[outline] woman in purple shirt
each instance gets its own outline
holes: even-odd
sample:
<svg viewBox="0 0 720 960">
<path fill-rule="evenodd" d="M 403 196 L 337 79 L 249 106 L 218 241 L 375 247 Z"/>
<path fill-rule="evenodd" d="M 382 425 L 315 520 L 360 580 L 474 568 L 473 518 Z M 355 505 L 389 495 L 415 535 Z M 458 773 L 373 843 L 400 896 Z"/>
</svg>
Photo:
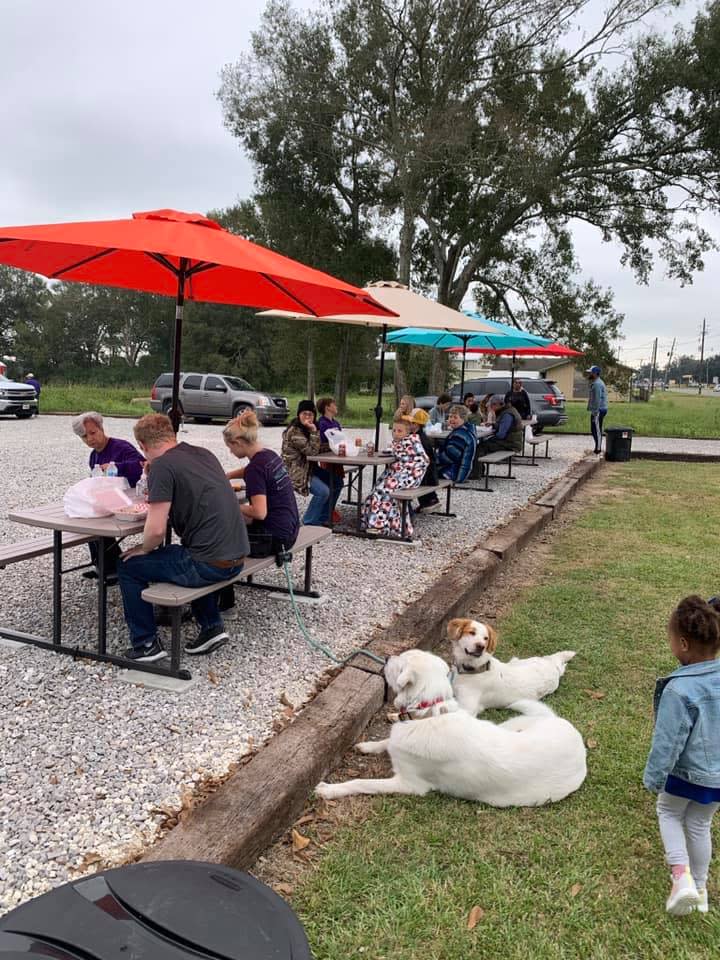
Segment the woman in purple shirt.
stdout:
<svg viewBox="0 0 720 960">
<path fill-rule="evenodd" d="M 135 487 L 143 471 L 144 457 L 132 444 L 124 440 L 108 437 L 104 432 L 102 415 L 94 411 L 90 411 L 75 417 L 72 422 L 73 430 L 91 450 L 89 465 L 91 471 L 98 465 L 104 474 L 112 461 L 117 466 L 118 476 L 125 477 L 130 487 Z"/>
<path fill-rule="evenodd" d="M 332 519 L 333 523 L 339 523 L 342 519 L 341 515 L 335 508 L 336 504 L 344 485 L 344 469 L 342 465 L 332 464 L 325 464 L 321 461 L 314 473 L 333 491 L 332 502 L 328 505 L 333 514 Z M 331 397 L 320 397 L 317 402 L 317 408 L 320 415 L 317 424 L 320 436 L 321 452 L 326 452 L 330 449 L 326 434 L 329 429 L 342 429 L 341 425 L 336 418 L 338 410 L 335 400 Z M 334 475 L 333 485 L 330 482 L 330 470 Z"/>
</svg>

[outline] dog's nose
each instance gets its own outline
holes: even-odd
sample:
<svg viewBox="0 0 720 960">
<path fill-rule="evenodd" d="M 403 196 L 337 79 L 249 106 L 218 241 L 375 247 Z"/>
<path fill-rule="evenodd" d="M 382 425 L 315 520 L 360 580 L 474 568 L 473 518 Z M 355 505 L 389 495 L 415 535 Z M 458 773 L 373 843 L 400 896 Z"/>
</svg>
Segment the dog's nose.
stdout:
<svg viewBox="0 0 720 960">
<path fill-rule="evenodd" d="M 478 657 L 482 656 L 485 651 L 484 646 L 480 644 L 475 647 L 468 650 L 466 648 L 466 653 L 470 656 L 474 657 Z"/>
</svg>

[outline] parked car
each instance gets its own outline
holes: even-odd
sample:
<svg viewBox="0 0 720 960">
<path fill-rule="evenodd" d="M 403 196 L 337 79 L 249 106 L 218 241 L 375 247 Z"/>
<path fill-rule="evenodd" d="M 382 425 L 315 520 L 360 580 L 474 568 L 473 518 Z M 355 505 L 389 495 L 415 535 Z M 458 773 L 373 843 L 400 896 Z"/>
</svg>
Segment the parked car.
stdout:
<svg viewBox="0 0 720 960">
<path fill-rule="evenodd" d="M 38 405 L 36 391 L 30 384 L 11 381 L 4 375 L 0 373 L 0 415 L 14 414 L 18 418 L 29 418 L 38 412 Z"/>
<path fill-rule="evenodd" d="M 272 396 L 255 389 L 251 384 L 239 377 L 221 374 L 205 374 L 188 372 L 180 374 L 179 398 L 184 415 L 192 418 L 197 422 L 209 422 L 213 419 L 229 420 L 248 408 L 255 411 L 260 422 L 264 425 L 282 425 L 287 421 L 288 406 L 286 397 Z M 164 373 L 156 380 L 151 393 L 151 408 L 158 412 L 169 413 L 172 401 L 172 373 Z"/>
<path fill-rule="evenodd" d="M 553 381 L 522 376 L 523 385 L 529 396 L 532 414 L 537 417 L 537 426 L 534 432 L 540 432 L 546 427 L 558 426 L 567 422 L 568 417 L 565 411 L 565 398 Z M 505 394 L 510 390 L 511 382 L 509 377 L 488 377 L 465 381 L 463 393 L 473 392 L 479 402 L 486 394 Z M 429 411 L 436 403 L 436 396 L 425 396 L 416 398 L 416 404 Z M 449 390 L 454 402 L 461 402 L 461 385 L 457 383 Z"/>
</svg>

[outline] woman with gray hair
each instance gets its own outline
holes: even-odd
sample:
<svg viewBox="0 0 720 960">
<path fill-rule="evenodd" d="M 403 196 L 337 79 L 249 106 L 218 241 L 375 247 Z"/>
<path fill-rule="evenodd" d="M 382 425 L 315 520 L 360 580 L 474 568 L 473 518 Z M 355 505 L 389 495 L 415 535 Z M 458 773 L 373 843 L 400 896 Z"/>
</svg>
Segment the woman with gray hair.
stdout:
<svg viewBox="0 0 720 960">
<path fill-rule="evenodd" d="M 457 404 L 450 407 L 448 418 L 448 422 L 451 432 L 438 452 L 436 457 L 439 474 L 443 477 L 451 480 L 456 483 L 461 483 L 467 479 L 471 472 L 474 461 L 477 444 L 475 426 L 467 422 L 470 412 L 466 406 Z"/>
<path fill-rule="evenodd" d="M 132 444 L 124 440 L 108 437 L 104 431 L 102 415 L 95 411 L 88 411 L 74 418 L 72 422 L 72 430 L 90 448 L 89 467 L 91 471 L 97 466 L 105 473 L 109 464 L 114 462 L 118 476 L 125 477 L 131 487 L 135 487 L 143 471 L 144 457 Z"/>
</svg>

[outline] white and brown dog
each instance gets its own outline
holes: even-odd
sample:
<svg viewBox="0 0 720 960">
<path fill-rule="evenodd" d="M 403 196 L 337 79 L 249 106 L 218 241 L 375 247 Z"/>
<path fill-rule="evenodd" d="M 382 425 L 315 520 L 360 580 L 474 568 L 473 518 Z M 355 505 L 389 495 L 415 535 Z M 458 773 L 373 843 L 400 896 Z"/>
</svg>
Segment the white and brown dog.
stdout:
<svg viewBox="0 0 720 960">
<path fill-rule="evenodd" d="M 500 724 L 477 719 L 459 707 L 453 696 L 446 663 L 436 655 L 415 649 L 389 659 L 384 670 L 388 683 L 396 691 L 395 704 L 403 721 L 393 724 L 388 739 L 357 744 L 357 749 L 366 754 L 389 753 L 394 775 L 387 779 L 356 779 L 338 784 L 320 783 L 315 791 L 326 800 L 357 794 L 402 793 L 422 796 L 433 790 L 457 797 L 498 806 L 534 806 L 560 800 L 579 788 L 586 776 L 586 750 L 580 733 L 569 722 L 556 716 L 548 706 L 534 701 L 518 701 L 511 708 L 523 714 Z"/>
<path fill-rule="evenodd" d="M 546 656 L 523 659 L 513 658 L 508 662 L 502 662 L 493 656 L 497 645 L 497 634 L 492 627 L 475 620 L 459 618 L 449 621 L 446 634 L 452 645 L 452 657 L 455 668 L 452 681 L 456 698 L 463 709 L 475 716 L 490 708 L 504 708 L 521 699 L 539 700 L 556 690 L 568 663 L 575 655 L 575 651 L 562 651 Z"/>
</svg>

